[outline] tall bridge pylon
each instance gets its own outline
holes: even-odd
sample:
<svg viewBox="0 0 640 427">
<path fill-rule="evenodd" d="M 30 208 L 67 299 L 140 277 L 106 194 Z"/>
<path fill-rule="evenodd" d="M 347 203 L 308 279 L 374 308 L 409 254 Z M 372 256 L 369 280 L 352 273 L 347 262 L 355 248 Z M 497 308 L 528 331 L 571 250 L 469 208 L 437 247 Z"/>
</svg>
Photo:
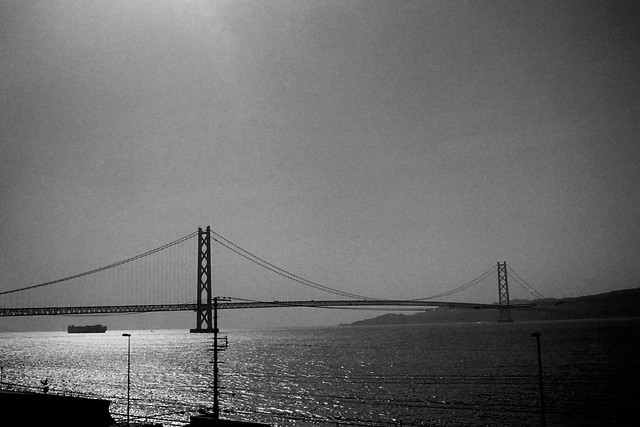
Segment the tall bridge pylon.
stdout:
<svg viewBox="0 0 640 427">
<path fill-rule="evenodd" d="M 212 286 L 211 263 L 211 253 L 210 228 L 208 225 L 206 229 L 198 228 L 198 238 L 197 291 L 196 314 L 196 328 L 189 330 L 193 333 L 213 333 L 214 329 L 212 311 Z"/>
<path fill-rule="evenodd" d="M 506 260 L 501 264 L 499 261 L 497 264 L 498 286 L 499 308 L 499 322 L 512 322 L 513 320 L 511 317 L 509 293 L 508 284 L 507 267 Z"/>
</svg>

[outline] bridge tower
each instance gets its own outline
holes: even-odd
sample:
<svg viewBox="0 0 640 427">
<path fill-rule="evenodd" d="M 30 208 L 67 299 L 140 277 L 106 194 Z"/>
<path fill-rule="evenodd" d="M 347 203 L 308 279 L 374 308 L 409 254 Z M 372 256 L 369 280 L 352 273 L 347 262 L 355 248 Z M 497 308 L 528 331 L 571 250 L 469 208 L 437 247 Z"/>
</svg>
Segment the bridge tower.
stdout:
<svg viewBox="0 0 640 427">
<path fill-rule="evenodd" d="M 197 279 L 196 328 L 189 331 L 193 333 L 213 333 L 215 330 L 213 325 L 212 306 L 211 252 L 210 237 L 210 228 L 208 225 L 206 229 L 198 228 L 198 263 L 197 268 L 198 272 Z"/>
<path fill-rule="evenodd" d="M 498 322 L 511 322 L 514 320 L 511 318 L 510 305 L 507 271 L 507 265 L 505 260 L 502 264 L 499 261 L 497 264 L 498 286 L 499 307 L 499 317 Z"/>
</svg>

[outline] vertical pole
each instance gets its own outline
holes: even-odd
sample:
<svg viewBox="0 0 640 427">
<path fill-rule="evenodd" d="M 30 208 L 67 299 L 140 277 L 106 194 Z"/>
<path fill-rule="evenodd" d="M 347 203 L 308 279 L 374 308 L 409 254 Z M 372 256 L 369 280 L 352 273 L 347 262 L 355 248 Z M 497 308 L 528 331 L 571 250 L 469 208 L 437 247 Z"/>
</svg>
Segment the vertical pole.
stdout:
<svg viewBox="0 0 640 427">
<path fill-rule="evenodd" d="M 213 317 L 214 325 L 213 329 L 214 337 L 214 400 L 213 410 L 214 412 L 214 419 L 218 421 L 219 417 L 218 378 L 218 333 L 219 331 L 217 321 L 217 317 L 218 299 L 216 296 L 213 300 Z"/>
<path fill-rule="evenodd" d="M 130 359 L 130 335 L 128 338 L 128 368 L 127 373 L 128 371 L 127 377 L 128 381 L 127 382 L 127 425 L 130 426 L 130 366 L 131 368 Z"/>
<path fill-rule="evenodd" d="M 497 263 L 498 283 L 499 317 L 498 322 L 512 322 L 510 310 L 510 304 L 508 284 L 507 269 L 507 265 L 505 260 L 502 264 L 499 262 Z"/>
<path fill-rule="evenodd" d="M 220 420 L 220 414 L 219 391 L 220 390 L 219 381 L 219 352 L 225 351 L 228 347 L 228 341 L 226 336 L 222 337 L 219 337 L 218 319 L 218 313 L 219 301 L 229 301 L 229 298 L 219 297 L 213 297 L 213 328 L 212 330 L 214 335 L 213 358 L 214 370 L 213 387 L 214 391 L 213 412 L 213 416 L 214 420 Z M 219 340 L 223 340 L 222 346 L 219 341 Z"/>
<path fill-rule="evenodd" d="M 127 426 L 130 426 L 130 350 L 131 334 L 125 333 L 122 335 L 128 338 L 128 350 L 127 355 L 128 353 L 127 376 Z"/>
<path fill-rule="evenodd" d="M 542 367 L 541 350 L 540 338 L 541 334 L 538 332 L 534 332 L 530 335 L 536 338 L 537 344 L 538 371 L 539 382 L 540 404 L 541 426 L 544 427 L 546 426 L 546 419 L 544 399 Z"/>
</svg>

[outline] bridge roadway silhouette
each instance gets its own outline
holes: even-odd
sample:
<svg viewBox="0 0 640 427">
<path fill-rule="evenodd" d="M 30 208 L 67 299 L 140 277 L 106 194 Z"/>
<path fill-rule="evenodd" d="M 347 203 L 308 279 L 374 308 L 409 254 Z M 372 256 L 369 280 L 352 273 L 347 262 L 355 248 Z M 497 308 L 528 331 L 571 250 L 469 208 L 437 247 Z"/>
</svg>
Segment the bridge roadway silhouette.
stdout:
<svg viewBox="0 0 640 427">
<path fill-rule="evenodd" d="M 475 284 L 486 277 L 490 270 L 467 284 L 439 295 L 426 298 L 406 300 L 369 298 L 327 287 L 299 277 L 261 259 L 227 240 L 207 227 L 159 248 L 114 264 L 63 279 L 17 289 L 1 292 L 0 295 L 38 288 L 85 276 L 116 267 L 158 252 L 198 235 L 198 253 L 197 302 L 193 303 L 118 305 L 57 306 L 41 307 L 0 307 L 0 316 L 38 316 L 80 314 L 105 314 L 186 311 L 196 312 L 196 332 L 209 332 L 213 330 L 212 321 L 212 300 L 216 299 L 217 309 L 256 309 L 298 307 L 337 308 L 338 307 L 363 307 L 368 306 L 404 308 L 411 307 L 419 311 L 425 307 L 441 307 L 492 310 L 499 310 L 499 321 L 511 321 L 509 309 L 531 307 L 535 304 L 510 304 L 509 298 L 506 262 L 497 264 L 498 280 L 498 304 L 434 301 L 434 298 L 452 294 Z M 212 291 L 211 258 L 211 239 L 235 253 L 273 272 L 300 284 L 351 299 L 317 300 L 258 301 L 239 299 L 214 298 Z"/>
<path fill-rule="evenodd" d="M 382 307 L 415 307 L 417 312 L 419 307 L 440 307 L 499 310 L 504 308 L 497 304 L 408 300 L 381 300 L 318 300 L 264 301 L 218 302 L 218 309 L 253 309 L 299 307 L 316 308 L 349 307 L 375 306 Z M 50 315 L 136 313 L 184 311 L 190 311 L 197 312 L 198 308 L 196 303 L 178 304 L 132 305 L 96 306 L 56 307 L 17 308 L 0 308 L 0 316 L 45 316 Z M 532 307 L 534 304 L 510 304 L 509 308 L 523 308 Z"/>
</svg>

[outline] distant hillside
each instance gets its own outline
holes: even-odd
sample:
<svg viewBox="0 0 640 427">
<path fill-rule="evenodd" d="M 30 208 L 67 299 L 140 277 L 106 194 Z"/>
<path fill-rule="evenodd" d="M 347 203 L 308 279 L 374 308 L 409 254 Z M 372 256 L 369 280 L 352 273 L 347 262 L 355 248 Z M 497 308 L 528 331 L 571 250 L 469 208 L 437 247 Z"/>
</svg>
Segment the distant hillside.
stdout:
<svg viewBox="0 0 640 427">
<path fill-rule="evenodd" d="M 636 288 L 580 297 L 558 299 L 550 298 L 533 300 L 512 300 L 512 304 L 521 303 L 534 303 L 535 307 L 527 309 L 511 309 L 511 316 L 515 321 L 536 320 L 551 320 L 620 317 L 640 317 L 640 288 Z M 350 325 L 412 324 L 462 322 L 487 322 L 496 321 L 498 316 L 497 310 L 467 309 L 441 307 L 409 315 L 399 314 L 387 314 L 352 323 Z"/>
</svg>

